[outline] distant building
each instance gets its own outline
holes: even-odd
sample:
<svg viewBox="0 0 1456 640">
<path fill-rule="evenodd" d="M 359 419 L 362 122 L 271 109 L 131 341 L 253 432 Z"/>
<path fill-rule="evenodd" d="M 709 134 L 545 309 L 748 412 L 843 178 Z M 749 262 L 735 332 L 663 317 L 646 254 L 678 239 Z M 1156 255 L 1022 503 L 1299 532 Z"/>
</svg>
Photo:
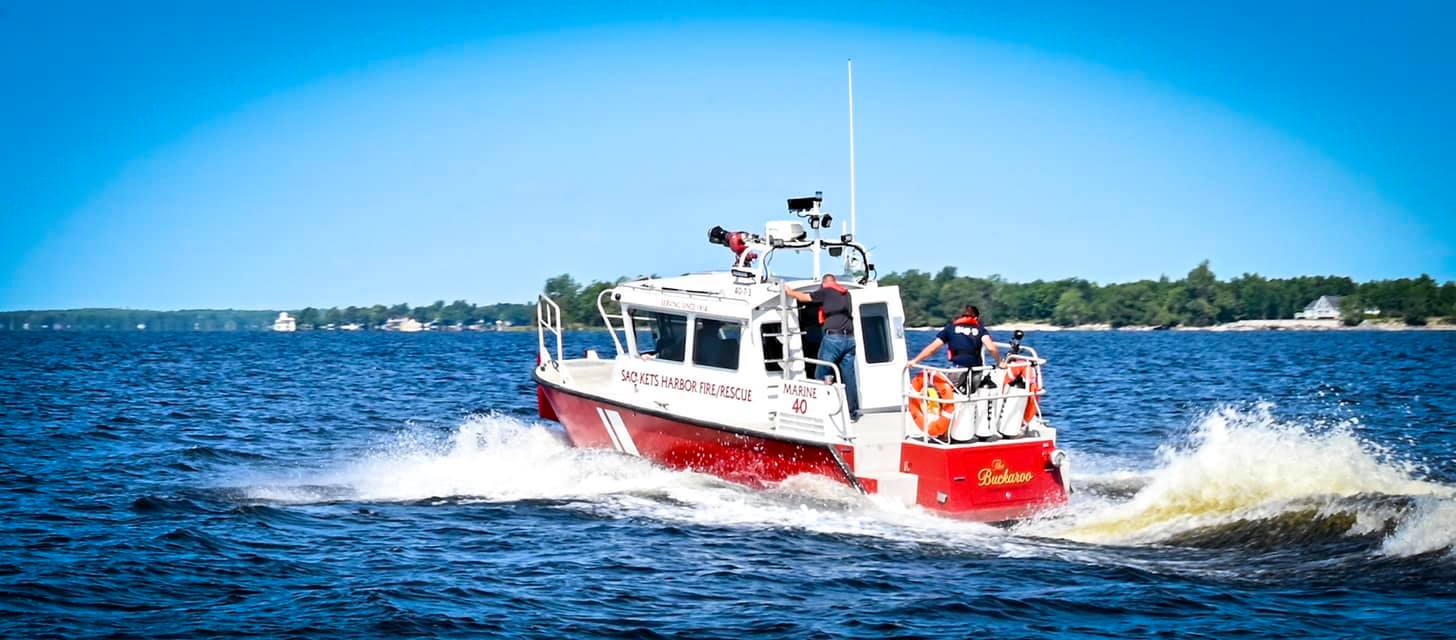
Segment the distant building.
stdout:
<svg viewBox="0 0 1456 640">
<path fill-rule="evenodd" d="M 1335 296 L 1325 295 L 1308 304 L 1303 311 L 1294 313 L 1294 319 L 1323 320 L 1339 319 L 1341 317 L 1340 308 L 1342 296 Z"/>
<path fill-rule="evenodd" d="M 296 319 L 291 316 L 286 312 L 280 312 L 272 326 L 272 330 L 278 332 L 293 332 L 297 330 Z"/>
</svg>

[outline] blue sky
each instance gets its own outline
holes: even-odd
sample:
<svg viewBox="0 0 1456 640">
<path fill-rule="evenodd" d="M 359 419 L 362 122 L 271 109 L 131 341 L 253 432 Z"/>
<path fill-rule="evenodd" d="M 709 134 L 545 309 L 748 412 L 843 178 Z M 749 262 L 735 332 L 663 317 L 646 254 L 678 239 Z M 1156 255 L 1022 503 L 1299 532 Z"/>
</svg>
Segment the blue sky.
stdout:
<svg viewBox="0 0 1456 640">
<path fill-rule="evenodd" d="M 1205 257 L 1222 278 L 1250 271 L 1276 276 L 1335 273 L 1363 280 L 1421 274 L 1456 280 L 1456 88 L 1456 9 L 1448 3 L 1206 3 L 1219 6 L 1036 4 L 773 5 L 569 4 L 241 3 L 27 3 L 0 1 L 0 231 L 0 309 L 100 306 L 281 308 L 445 300 L 526 301 L 553 274 L 569 272 L 583 279 L 722 268 L 727 252 L 704 242 L 708 227 L 753 228 L 782 215 L 783 198 L 823 190 L 827 209 L 848 217 L 844 60 L 855 58 L 860 232 L 884 272 L 955 265 L 964 273 L 1013 279 L 1080 277 L 1103 282 L 1183 274 Z"/>
</svg>

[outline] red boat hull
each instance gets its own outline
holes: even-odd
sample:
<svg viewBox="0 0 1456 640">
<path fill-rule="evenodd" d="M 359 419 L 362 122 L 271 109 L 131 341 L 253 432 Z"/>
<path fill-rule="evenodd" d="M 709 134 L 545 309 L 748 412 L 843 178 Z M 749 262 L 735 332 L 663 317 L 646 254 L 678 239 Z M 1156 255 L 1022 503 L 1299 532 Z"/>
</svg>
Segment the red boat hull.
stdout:
<svg viewBox="0 0 1456 640">
<path fill-rule="evenodd" d="M 1062 471 L 1051 464 L 1055 446 L 1048 440 L 1019 439 L 1000 444 L 971 447 L 942 447 L 907 441 L 902 446 L 900 472 L 918 475 L 916 502 L 922 506 L 954 516 L 992 522 L 1025 518 L 1045 509 L 1066 503 L 1068 495 Z"/>
<path fill-rule="evenodd" d="M 631 407 L 538 381 L 542 416 L 561 422 L 571 443 L 576 447 L 612 449 L 650 459 L 669 468 L 707 473 L 738 483 L 758 487 L 773 485 L 795 475 L 818 474 L 847 484 L 862 492 L 877 493 L 879 484 L 874 478 L 858 478 L 854 473 L 853 448 L 736 430 L 729 426 L 690 420 L 676 416 Z M 1046 440 L 1017 440 L 998 445 L 970 447 L 947 447 L 908 442 L 902 444 L 900 472 L 918 476 L 915 502 L 922 507 L 956 517 L 990 522 L 1021 518 L 1066 501 L 1067 494 L 1061 472 L 1050 463 L 1055 446 Z"/>
<path fill-rule="evenodd" d="M 562 424 L 571 443 L 577 447 L 614 449 L 646 458 L 670 468 L 708 473 L 737 483 L 760 487 L 774 484 L 794 475 L 818 474 L 861 488 L 852 473 L 852 448 L 769 437 L 640 410 L 543 384 L 540 388 L 554 416 Z"/>
</svg>

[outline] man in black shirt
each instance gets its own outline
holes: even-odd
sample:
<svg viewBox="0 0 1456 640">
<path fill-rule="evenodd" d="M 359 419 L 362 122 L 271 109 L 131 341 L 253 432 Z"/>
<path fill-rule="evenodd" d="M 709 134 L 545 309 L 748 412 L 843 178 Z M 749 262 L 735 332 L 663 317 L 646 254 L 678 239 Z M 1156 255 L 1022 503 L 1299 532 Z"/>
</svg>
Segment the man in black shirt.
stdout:
<svg viewBox="0 0 1456 640">
<path fill-rule="evenodd" d="M 822 279 L 820 289 L 808 294 L 803 293 L 784 285 L 785 293 L 800 303 L 817 303 L 821 305 L 819 315 L 824 335 L 819 348 L 818 359 L 834 363 L 842 372 L 851 419 L 859 419 L 858 397 L 855 373 L 855 358 L 856 348 L 853 329 L 852 306 L 848 290 L 838 283 L 835 275 L 825 274 Z M 832 377 L 832 369 L 824 365 L 819 365 L 815 373 L 817 378 L 827 380 Z"/>
</svg>

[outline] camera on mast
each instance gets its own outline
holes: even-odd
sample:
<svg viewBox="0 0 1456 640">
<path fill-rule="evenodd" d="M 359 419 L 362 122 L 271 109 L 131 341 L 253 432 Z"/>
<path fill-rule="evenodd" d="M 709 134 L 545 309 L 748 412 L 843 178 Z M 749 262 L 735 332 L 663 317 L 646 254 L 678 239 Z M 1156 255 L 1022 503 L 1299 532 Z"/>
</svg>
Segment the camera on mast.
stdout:
<svg viewBox="0 0 1456 640">
<path fill-rule="evenodd" d="M 811 228 L 815 229 L 828 228 L 832 222 L 832 215 L 822 212 L 822 191 L 816 191 L 814 196 L 788 198 L 788 210 L 792 213 L 807 220 Z"/>
</svg>

